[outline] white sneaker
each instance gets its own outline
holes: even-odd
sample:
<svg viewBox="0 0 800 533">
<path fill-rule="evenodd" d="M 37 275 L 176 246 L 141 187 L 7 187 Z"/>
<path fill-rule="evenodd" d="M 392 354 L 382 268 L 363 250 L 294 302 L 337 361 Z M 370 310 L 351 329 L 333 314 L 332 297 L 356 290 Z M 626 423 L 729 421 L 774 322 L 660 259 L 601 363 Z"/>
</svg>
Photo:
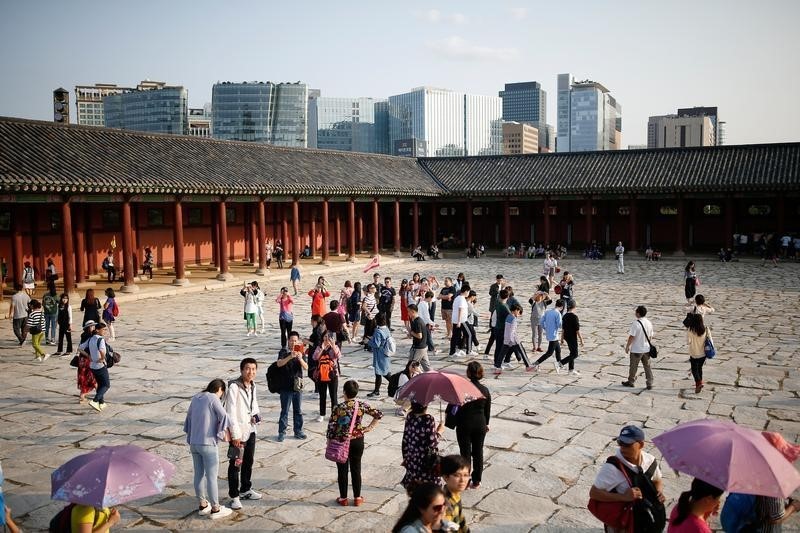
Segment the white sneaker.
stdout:
<svg viewBox="0 0 800 533">
<path fill-rule="evenodd" d="M 317 422 L 322 422 L 324 421 L 324 417 L 321 415 L 317 417 Z"/>
<path fill-rule="evenodd" d="M 579 376 L 581 375 L 580 372 L 575 369 L 569 371 L 569 374 L 575 376 Z"/>
<path fill-rule="evenodd" d="M 361 338 L 356 336 L 351 338 L 351 341 L 356 343 L 360 342 Z"/>
<path fill-rule="evenodd" d="M 249 337 L 253 334 L 251 332 L 247 332 L 246 336 Z"/>
<path fill-rule="evenodd" d="M 52 355 L 49 353 L 45 353 L 45 354 L 42 359 L 42 362 L 46 361 Z"/>
<path fill-rule="evenodd" d="M 467 355 L 471 357 L 476 357 L 481 354 L 478 353 L 480 352 L 474 351 L 472 351 L 467 354 Z"/>
<path fill-rule="evenodd" d="M 259 337 L 259 333 L 258 332 L 254 332 L 253 335 L 257 337 L 258 335 Z"/>
<path fill-rule="evenodd" d="M 198 510 L 198 515 L 202 516 L 206 516 L 210 514 L 212 510 L 212 506 L 209 502 L 205 502 L 208 504 L 203 508 Z"/>
<path fill-rule="evenodd" d="M 239 498 L 249 500 L 259 500 L 262 498 L 262 494 L 252 489 L 240 494 Z"/>
<path fill-rule="evenodd" d="M 212 520 L 220 519 L 231 515 L 233 511 L 232 508 L 226 507 L 221 505 L 218 512 L 210 511 L 208 516 Z M 240 506 L 241 509 L 241 503 Z"/>
<path fill-rule="evenodd" d="M 229 504 L 230 509 L 237 510 L 242 509 L 242 505 L 239 497 L 235 497 L 237 498 L 232 498 L 230 503 Z"/>
<path fill-rule="evenodd" d="M 554 360 L 553 362 L 555 370 L 557 374 L 561 374 L 560 373 L 562 366 L 559 362 Z"/>
</svg>

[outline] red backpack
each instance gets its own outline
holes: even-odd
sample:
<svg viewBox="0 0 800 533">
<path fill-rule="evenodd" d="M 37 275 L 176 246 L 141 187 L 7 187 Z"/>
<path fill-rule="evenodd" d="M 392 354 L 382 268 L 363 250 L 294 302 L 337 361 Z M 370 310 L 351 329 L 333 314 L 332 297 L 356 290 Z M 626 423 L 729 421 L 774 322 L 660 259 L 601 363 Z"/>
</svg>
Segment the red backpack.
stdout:
<svg viewBox="0 0 800 533">
<path fill-rule="evenodd" d="M 114 303 L 111 311 L 113 316 L 116 317 L 118 317 L 120 313 L 119 309 L 119 305 L 117 303 L 115 299 L 114 302 Z"/>
</svg>

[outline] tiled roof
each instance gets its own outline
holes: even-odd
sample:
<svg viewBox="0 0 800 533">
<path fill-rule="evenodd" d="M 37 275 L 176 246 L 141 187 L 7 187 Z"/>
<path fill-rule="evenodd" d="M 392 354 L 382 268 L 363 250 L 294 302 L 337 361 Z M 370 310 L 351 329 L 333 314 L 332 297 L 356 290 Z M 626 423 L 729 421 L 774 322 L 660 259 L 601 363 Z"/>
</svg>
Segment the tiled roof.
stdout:
<svg viewBox="0 0 800 533">
<path fill-rule="evenodd" d="M 529 194 L 534 195 L 609 194 L 700 192 L 772 191 L 800 190 L 800 143 L 737 145 L 715 147 L 659 149 L 499 156 L 432 158 L 419 159 L 420 163 L 451 195 L 489 196 Z"/>
<path fill-rule="evenodd" d="M 222 141 L 79 126 L 63 126 L 52 123 L 0 117 L 0 191 L 43 192 L 71 191 L 125 193 L 242 194 L 365 196 L 432 196 L 442 193 L 440 188 L 413 159 L 369 154 L 286 148 L 251 143 Z"/>
</svg>

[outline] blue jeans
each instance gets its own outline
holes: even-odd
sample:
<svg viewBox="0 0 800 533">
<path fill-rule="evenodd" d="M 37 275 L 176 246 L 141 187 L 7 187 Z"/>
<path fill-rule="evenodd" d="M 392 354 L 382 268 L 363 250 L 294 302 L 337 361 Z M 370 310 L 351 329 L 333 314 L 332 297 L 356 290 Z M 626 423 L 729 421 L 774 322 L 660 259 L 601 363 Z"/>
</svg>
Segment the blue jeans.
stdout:
<svg viewBox="0 0 800 533">
<path fill-rule="evenodd" d="M 217 481 L 219 466 L 218 446 L 213 445 L 190 445 L 190 449 L 192 457 L 194 469 L 194 488 L 196 496 L 201 501 L 208 501 L 214 507 L 219 506 L 219 501 Z M 205 481 L 205 487 L 203 487 L 203 481 Z"/>
<path fill-rule="evenodd" d="M 281 410 L 279 418 L 279 434 L 285 434 L 288 426 L 288 414 L 289 402 L 291 401 L 293 413 L 293 427 L 294 435 L 298 435 L 302 434 L 303 420 L 301 405 L 302 392 L 298 391 L 289 391 L 284 390 L 280 391 L 280 398 Z"/>
<path fill-rule="evenodd" d="M 57 314 L 53 315 L 49 315 L 45 314 L 45 329 L 44 329 L 46 341 L 54 342 L 56 338 L 56 332 Z"/>
<path fill-rule="evenodd" d="M 97 383 L 97 387 L 94 401 L 100 404 L 104 404 L 104 395 L 110 387 L 110 379 L 108 370 L 105 366 L 99 369 L 91 369 L 91 371 L 94 376 Z"/>
</svg>

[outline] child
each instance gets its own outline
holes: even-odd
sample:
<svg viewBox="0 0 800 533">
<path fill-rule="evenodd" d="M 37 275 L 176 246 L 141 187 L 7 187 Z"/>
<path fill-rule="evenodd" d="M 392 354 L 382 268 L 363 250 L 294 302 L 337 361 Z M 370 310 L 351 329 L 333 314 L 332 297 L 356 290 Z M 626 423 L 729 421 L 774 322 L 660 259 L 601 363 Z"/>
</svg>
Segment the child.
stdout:
<svg viewBox="0 0 800 533">
<path fill-rule="evenodd" d="M 567 364 L 571 375 L 579 376 L 580 374 L 574 367 L 574 362 L 578 355 L 578 341 L 580 341 L 580 346 L 583 347 L 584 343 L 580 330 L 580 326 L 578 318 L 575 313 L 576 303 L 573 299 L 567 303 L 567 313 L 562 317 L 561 345 L 566 340 L 569 350 L 569 355 L 558 364 L 562 367 Z"/>
<path fill-rule="evenodd" d="M 522 308 L 519 303 L 511 304 L 510 312 L 505 322 L 503 341 L 503 357 L 510 356 L 510 353 L 514 353 L 518 361 L 523 361 L 526 367 L 526 371 L 530 372 L 534 370 L 518 337 L 517 331 L 518 325 L 518 319 L 522 314 Z"/>
<path fill-rule="evenodd" d="M 469 461 L 460 455 L 449 455 L 441 458 L 441 472 L 445 485 L 444 491 L 445 499 L 445 512 L 441 524 L 440 531 L 456 531 L 460 533 L 468 533 L 469 529 L 464 516 L 461 494 L 466 488 L 470 480 L 470 466 Z"/>
<path fill-rule="evenodd" d="M 107 299 L 103 306 L 103 320 L 107 325 L 111 334 L 111 340 L 115 340 L 115 330 L 114 323 L 116 319 L 114 312 L 117 305 L 115 299 L 115 293 L 113 289 L 109 287 L 104 291 Z"/>
<path fill-rule="evenodd" d="M 290 273 L 290 277 L 295 297 L 297 294 L 297 284 L 301 278 L 300 268 L 299 263 L 293 263 L 291 269 Z"/>
<path fill-rule="evenodd" d="M 45 319 L 41 304 L 37 299 L 32 299 L 29 305 L 30 311 L 27 319 L 27 323 L 31 337 L 35 356 L 34 360 L 39 361 L 43 361 L 49 358 L 50 354 L 46 354 L 41 347 L 41 343 L 44 336 Z"/>
<path fill-rule="evenodd" d="M 63 293 L 60 298 L 60 302 L 58 306 L 57 322 L 58 326 L 58 341 L 57 352 L 53 355 L 59 355 L 66 358 L 72 351 L 72 339 L 71 335 L 72 317 L 72 311 L 69 302 L 69 298 L 67 294 Z M 65 352 L 63 349 L 63 344 L 65 336 L 67 340 L 67 348 Z"/>
</svg>

